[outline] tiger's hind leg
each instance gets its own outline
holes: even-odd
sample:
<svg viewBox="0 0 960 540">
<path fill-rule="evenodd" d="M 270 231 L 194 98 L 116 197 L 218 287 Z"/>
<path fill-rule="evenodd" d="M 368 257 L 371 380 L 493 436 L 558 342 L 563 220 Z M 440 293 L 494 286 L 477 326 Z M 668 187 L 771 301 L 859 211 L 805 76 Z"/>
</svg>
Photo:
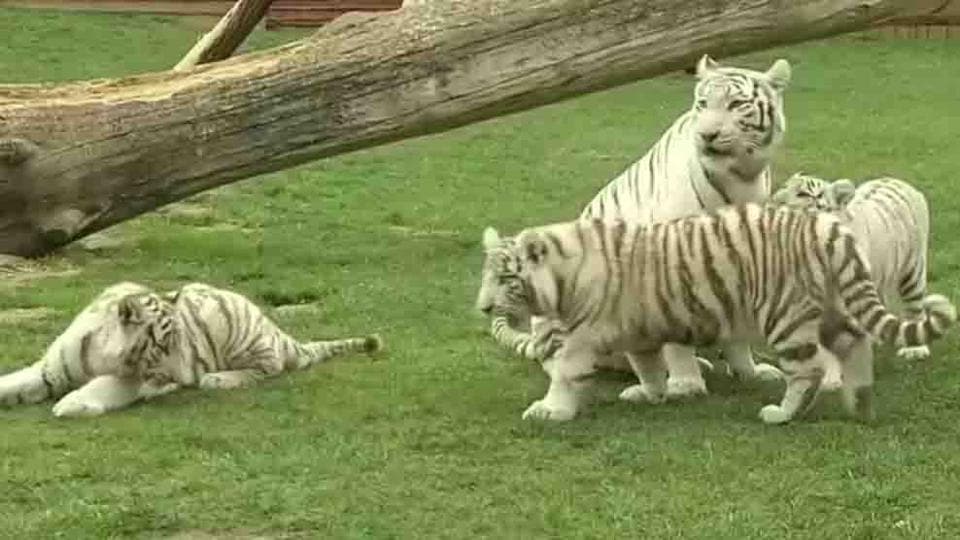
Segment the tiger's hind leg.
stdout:
<svg viewBox="0 0 960 540">
<path fill-rule="evenodd" d="M 922 320 L 926 315 L 923 306 L 923 300 L 926 295 L 926 279 L 925 260 L 912 269 L 911 273 L 903 278 L 899 284 L 898 291 L 904 310 L 905 319 L 912 321 Z M 929 357 L 930 353 L 929 347 L 925 345 L 903 347 L 896 352 L 898 357 L 907 360 L 920 360 Z"/>
<path fill-rule="evenodd" d="M 662 347 L 661 352 L 669 374 L 667 382 L 667 395 L 668 399 L 684 398 L 707 394 L 707 388 L 700 370 L 700 364 L 696 358 L 694 348 L 675 344 L 667 344 Z"/>
<path fill-rule="evenodd" d="M 786 375 L 786 388 L 780 404 L 771 404 L 763 407 L 760 412 L 760 417 L 765 424 L 782 424 L 804 414 L 814 406 L 818 397 L 826 366 L 829 359 L 824 357 L 830 352 L 814 341 L 792 342 L 774 346 L 780 360 L 781 366 Z"/>
<path fill-rule="evenodd" d="M 667 371 L 666 366 L 660 354 L 655 352 L 653 353 L 627 353 L 626 356 L 634 372 L 640 380 L 640 384 L 632 385 L 621 392 L 619 396 L 621 400 L 637 403 L 659 404 L 665 401 L 667 388 Z"/>
<path fill-rule="evenodd" d="M 844 405 L 848 413 L 860 420 L 866 422 L 872 421 L 875 416 L 873 404 L 873 384 L 874 380 L 873 363 L 873 352 L 871 344 L 868 338 L 860 338 L 853 344 L 842 363 L 842 393 Z"/>
<path fill-rule="evenodd" d="M 223 371 L 207 373 L 202 376 L 199 381 L 199 387 L 206 390 L 215 389 L 220 390 L 224 390 L 240 388 L 251 386 L 263 379 L 271 375 L 278 373 L 280 371 L 270 372 L 256 368 L 244 369 Z"/>
<path fill-rule="evenodd" d="M 272 340 L 263 337 L 239 358 L 234 358 L 227 361 L 227 367 L 232 367 L 232 369 L 206 373 L 201 376 L 198 382 L 198 386 L 203 389 L 232 389 L 250 386 L 267 377 L 279 374 L 284 370 L 283 358 Z"/>
</svg>

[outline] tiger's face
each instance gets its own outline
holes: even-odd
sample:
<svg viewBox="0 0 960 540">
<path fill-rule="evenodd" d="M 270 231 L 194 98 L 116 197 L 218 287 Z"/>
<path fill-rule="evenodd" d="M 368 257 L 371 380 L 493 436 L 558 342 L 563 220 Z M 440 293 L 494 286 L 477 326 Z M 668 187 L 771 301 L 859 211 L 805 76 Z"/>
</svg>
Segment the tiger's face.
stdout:
<svg viewBox="0 0 960 540">
<path fill-rule="evenodd" d="M 842 179 L 832 182 L 800 172 L 791 176 L 785 183 L 784 187 L 777 191 L 772 197 L 773 202 L 794 207 L 812 209 L 820 211 L 836 211 L 842 209 L 852 197 L 856 187 L 850 180 Z"/>
<path fill-rule="evenodd" d="M 484 232 L 483 243 L 486 255 L 483 268 L 481 286 L 476 303 L 477 309 L 487 315 L 499 315 L 509 317 L 513 322 L 525 321 L 532 316 L 545 316 L 556 317 L 560 291 L 558 283 L 554 246 L 559 245 L 556 236 L 551 243 L 537 229 L 529 229 L 521 232 L 515 237 L 500 237 L 496 230 L 488 227 Z"/>
<path fill-rule="evenodd" d="M 786 128 L 782 94 L 790 82 L 791 70 L 789 63 L 783 59 L 778 60 L 765 72 L 721 66 L 705 54 L 698 63 L 696 73 L 699 80 L 695 88 L 693 108 L 696 146 L 701 155 L 711 158 L 721 159 L 725 157 L 737 159 L 751 158 L 761 160 L 768 159 L 767 150 L 780 140 Z"/>
<path fill-rule="evenodd" d="M 513 237 L 500 237 L 495 229 L 488 227 L 483 233 L 483 244 L 485 255 L 481 278 L 481 284 L 476 303 L 476 308 L 486 315 L 502 315 L 517 320 L 523 320 L 531 316 L 524 272 L 525 268 Z"/>
<path fill-rule="evenodd" d="M 87 337 L 96 354 L 90 355 L 90 365 L 95 374 L 114 374 L 124 376 L 135 375 L 146 376 L 158 368 L 159 360 L 168 350 L 174 325 L 172 304 L 157 294 L 150 292 L 125 295 L 110 310 L 102 325 Z"/>
</svg>

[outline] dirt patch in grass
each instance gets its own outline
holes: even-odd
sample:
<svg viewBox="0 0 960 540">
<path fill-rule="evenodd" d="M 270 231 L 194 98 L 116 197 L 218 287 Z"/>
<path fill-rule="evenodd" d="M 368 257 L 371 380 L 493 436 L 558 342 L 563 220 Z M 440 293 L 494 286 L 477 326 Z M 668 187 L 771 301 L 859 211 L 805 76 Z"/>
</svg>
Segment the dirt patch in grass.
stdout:
<svg viewBox="0 0 960 540">
<path fill-rule="evenodd" d="M 457 237 L 461 234 L 455 230 L 431 229 L 424 230 L 406 226 L 398 225 L 388 225 L 388 230 L 395 233 L 413 237 L 446 237 L 450 238 Z"/>
<path fill-rule="evenodd" d="M 253 533 L 238 531 L 221 531 L 217 532 L 197 531 L 183 531 L 168 535 L 158 535 L 151 538 L 170 540 L 215 540 L 224 539 L 249 540 L 299 539 L 308 537 L 307 533 L 271 533 L 267 534 L 261 533 Z"/>
<path fill-rule="evenodd" d="M 0 325 L 4 325 L 15 324 L 27 321 L 34 321 L 50 317 L 57 313 L 57 311 L 46 307 L 34 307 L 32 308 L 13 308 L 4 310 L 0 310 Z"/>
<path fill-rule="evenodd" d="M 6 258 L 0 261 L 0 286 L 16 286 L 39 279 L 55 277 L 66 277 L 79 274 L 80 270 L 65 260 L 57 258 L 50 258 L 38 260 L 18 258 Z"/>
</svg>

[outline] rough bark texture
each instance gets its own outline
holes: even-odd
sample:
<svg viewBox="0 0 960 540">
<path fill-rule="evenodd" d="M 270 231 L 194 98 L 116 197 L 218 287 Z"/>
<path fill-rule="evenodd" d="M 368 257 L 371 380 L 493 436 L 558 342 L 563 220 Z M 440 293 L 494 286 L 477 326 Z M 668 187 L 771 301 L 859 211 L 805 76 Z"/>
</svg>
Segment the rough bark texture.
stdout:
<svg viewBox="0 0 960 540">
<path fill-rule="evenodd" d="M 203 35 L 194 46 L 174 68 L 174 71 L 181 71 L 197 65 L 223 60 L 230 57 L 252 31 L 267 12 L 272 0 L 238 0 L 233 6 L 219 21 L 210 32 Z"/>
<path fill-rule="evenodd" d="M 184 71 L 52 86 L 0 86 L 0 186 L 0 254 L 40 255 L 89 233 L 205 189 L 328 156 L 442 130 L 688 66 L 703 53 L 722 56 L 859 29 L 890 16 L 933 11 L 943 5 L 943 0 L 451 0 L 415 5 L 374 17 L 348 13 L 309 39 L 266 52 L 248 55 Z"/>
</svg>

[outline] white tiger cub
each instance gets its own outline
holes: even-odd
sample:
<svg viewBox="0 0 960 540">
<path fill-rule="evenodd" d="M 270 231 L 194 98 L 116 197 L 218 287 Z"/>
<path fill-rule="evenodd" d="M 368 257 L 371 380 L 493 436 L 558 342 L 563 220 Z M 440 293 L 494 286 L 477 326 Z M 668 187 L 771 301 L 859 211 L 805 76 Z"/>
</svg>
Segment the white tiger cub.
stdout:
<svg viewBox="0 0 960 540">
<path fill-rule="evenodd" d="M 170 293 L 159 294 L 142 285 L 127 282 L 108 287 L 74 319 L 67 329 L 49 346 L 42 359 L 25 369 L 0 377 L 0 404 L 35 403 L 62 396 L 53 409 L 55 416 L 90 416 L 97 415 L 185 387 L 197 386 L 205 389 L 241 387 L 282 372 L 303 369 L 337 355 L 361 351 L 371 353 L 382 348 L 379 336 L 300 343 L 279 329 L 256 305 L 240 294 L 198 283 L 190 284 Z"/>
<path fill-rule="evenodd" d="M 641 382 L 627 390 L 633 401 L 661 403 L 667 391 L 665 366 L 658 352 L 665 342 L 695 346 L 728 342 L 763 342 L 773 347 L 788 380 L 781 403 L 764 406 L 759 415 L 765 423 L 787 423 L 813 406 L 823 383 L 840 384 L 845 405 L 851 413 L 867 421 L 872 418 L 873 375 L 871 338 L 901 347 L 923 345 L 940 336 L 956 321 L 956 310 L 949 300 L 936 294 L 923 299 L 923 318 L 905 322 L 885 309 L 853 233 L 835 215 L 787 207 L 746 204 L 651 226 L 619 220 L 581 220 L 527 229 L 512 237 L 501 238 L 493 228 L 484 231 L 485 263 L 476 307 L 483 312 L 521 318 L 537 315 L 556 321 L 556 353 L 542 363 L 551 380 L 547 394 L 529 406 L 522 417 L 563 421 L 572 419 L 580 409 L 581 396 L 596 368 L 596 355 L 624 352 Z M 835 367 L 842 371 L 832 382 L 825 379 Z"/>
<path fill-rule="evenodd" d="M 620 218 L 641 223 L 656 223 L 691 215 L 732 203 L 761 202 L 768 200 L 772 186 L 770 164 L 787 128 L 783 105 L 783 93 L 791 80 L 791 67 L 785 59 L 778 60 L 765 72 L 719 65 L 705 54 L 697 64 L 692 107 L 678 118 L 645 155 L 605 186 L 582 211 L 581 218 Z M 669 371 L 669 395 L 676 397 L 707 393 L 693 348 L 670 343 L 663 352 Z M 775 366 L 754 363 L 749 347 L 742 344 L 729 344 L 724 347 L 724 355 L 733 371 L 743 378 L 780 379 L 783 375 Z M 512 330 L 507 319 L 495 317 L 491 322 L 491 331 L 498 342 L 521 354 L 534 351 L 538 348 L 528 343 L 529 336 Z M 622 355 L 597 360 L 601 365 L 630 369 Z M 535 319 L 530 326 L 534 329 L 552 327 L 549 323 Z"/>
<path fill-rule="evenodd" d="M 857 186 L 848 179 L 840 179 L 832 182 L 803 173 L 796 173 L 788 179 L 783 187 L 773 197 L 774 202 L 804 208 L 813 208 L 834 213 L 851 228 L 865 252 L 880 293 L 888 305 L 902 304 L 905 316 L 914 319 L 922 317 L 922 301 L 926 293 L 929 232 L 929 209 L 927 200 L 919 190 L 899 179 L 887 177 L 872 179 Z M 898 350 L 898 356 L 908 359 L 919 359 L 929 356 L 929 347 L 922 345 Z"/>
</svg>

